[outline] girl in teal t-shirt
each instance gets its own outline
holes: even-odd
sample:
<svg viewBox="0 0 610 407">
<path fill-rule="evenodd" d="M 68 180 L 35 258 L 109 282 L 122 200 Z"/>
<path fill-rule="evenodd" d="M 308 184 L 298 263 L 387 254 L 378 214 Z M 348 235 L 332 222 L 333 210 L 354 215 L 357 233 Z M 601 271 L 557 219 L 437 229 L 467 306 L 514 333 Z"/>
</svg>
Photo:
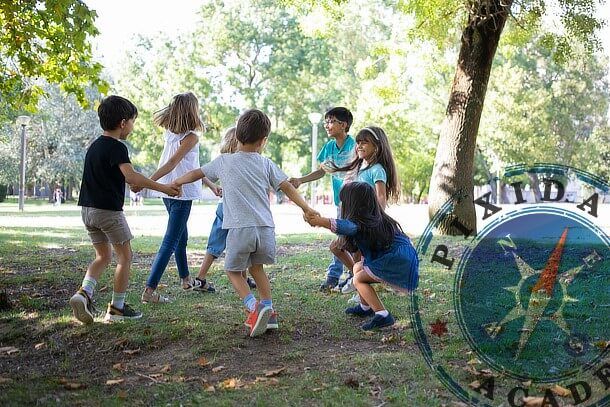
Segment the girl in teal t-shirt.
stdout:
<svg viewBox="0 0 610 407">
<path fill-rule="evenodd" d="M 349 164 L 343 167 L 334 167 L 334 171 L 348 171 L 356 172 L 355 180 L 369 184 L 374 188 L 376 196 L 381 208 L 385 209 L 388 202 L 396 202 L 400 196 L 400 191 L 396 168 L 388 138 L 382 128 L 374 126 L 368 126 L 359 131 L 356 136 L 356 158 Z M 353 257 L 345 244 L 345 239 L 339 238 L 331 243 L 330 250 L 348 267 L 351 275 L 355 261 L 359 261 L 360 255 L 357 251 Z M 345 293 L 355 290 L 349 278 L 341 289 Z"/>
</svg>

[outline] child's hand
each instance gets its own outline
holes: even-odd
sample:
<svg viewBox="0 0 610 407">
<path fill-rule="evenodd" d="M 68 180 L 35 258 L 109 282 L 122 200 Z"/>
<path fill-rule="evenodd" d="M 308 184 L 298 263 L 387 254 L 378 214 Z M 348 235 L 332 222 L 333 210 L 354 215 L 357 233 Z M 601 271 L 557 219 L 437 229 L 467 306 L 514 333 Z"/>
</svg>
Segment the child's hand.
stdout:
<svg viewBox="0 0 610 407">
<path fill-rule="evenodd" d="M 211 188 L 212 192 L 218 197 L 222 197 L 223 192 L 222 187 L 217 186 L 213 186 L 215 187 Z"/>
<path fill-rule="evenodd" d="M 135 185 L 130 185 L 130 190 L 135 193 L 137 193 L 143 190 L 143 187 Z"/>
<path fill-rule="evenodd" d="M 294 188 L 298 188 L 302 183 L 298 178 L 292 178 L 292 177 L 288 179 L 288 182 L 293 185 Z"/>
<path fill-rule="evenodd" d="M 319 222 L 321 218 L 320 214 L 315 211 L 312 210 L 304 213 L 303 217 L 306 222 L 312 226 L 319 226 Z"/>
<path fill-rule="evenodd" d="M 164 193 L 165 193 L 169 196 L 175 197 L 176 196 L 180 196 L 182 191 L 181 190 L 181 186 L 176 184 L 168 184 L 163 188 L 165 189 Z"/>
</svg>

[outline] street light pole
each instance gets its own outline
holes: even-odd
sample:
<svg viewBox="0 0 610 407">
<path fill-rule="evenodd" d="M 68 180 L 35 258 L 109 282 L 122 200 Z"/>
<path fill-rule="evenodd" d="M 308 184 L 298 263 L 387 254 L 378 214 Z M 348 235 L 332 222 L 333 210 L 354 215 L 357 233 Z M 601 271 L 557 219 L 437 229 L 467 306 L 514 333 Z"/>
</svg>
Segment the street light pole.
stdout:
<svg viewBox="0 0 610 407">
<path fill-rule="evenodd" d="M 323 115 L 317 112 L 313 112 L 308 114 L 308 118 L 312 126 L 312 142 L 311 165 L 311 172 L 315 171 L 317 168 L 317 145 L 318 129 L 318 125 Z M 310 206 L 314 207 L 315 201 L 315 180 L 310 183 Z"/>
<path fill-rule="evenodd" d="M 26 128 L 29 123 L 31 118 L 28 116 L 19 116 L 17 119 L 17 125 L 21 125 L 21 146 L 20 173 L 19 196 L 18 204 L 20 212 L 24 210 L 25 190 L 26 149 Z"/>
</svg>

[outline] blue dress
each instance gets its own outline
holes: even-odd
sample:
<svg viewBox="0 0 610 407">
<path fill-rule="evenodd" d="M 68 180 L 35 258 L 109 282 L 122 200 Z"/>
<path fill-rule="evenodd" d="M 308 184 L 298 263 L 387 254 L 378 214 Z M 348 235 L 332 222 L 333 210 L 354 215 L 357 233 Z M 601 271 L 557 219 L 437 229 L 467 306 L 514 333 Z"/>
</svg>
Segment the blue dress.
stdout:
<svg viewBox="0 0 610 407">
<path fill-rule="evenodd" d="M 364 260 L 364 266 L 367 266 L 374 277 L 402 291 L 411 291 L 415 290 L 418 284 L 418 273 L 419 263 L 416 251 L 408 237 L 402 232 L 397 232 L 390 247 L 385 250 L 373 250 L 370 245 L 359 232 L 359 226 L 350 220 L 338 219 L 331 219 L 331 229 L 335 234 L 353 237 L 356 244 L 363 256 Z"/>
</svg>

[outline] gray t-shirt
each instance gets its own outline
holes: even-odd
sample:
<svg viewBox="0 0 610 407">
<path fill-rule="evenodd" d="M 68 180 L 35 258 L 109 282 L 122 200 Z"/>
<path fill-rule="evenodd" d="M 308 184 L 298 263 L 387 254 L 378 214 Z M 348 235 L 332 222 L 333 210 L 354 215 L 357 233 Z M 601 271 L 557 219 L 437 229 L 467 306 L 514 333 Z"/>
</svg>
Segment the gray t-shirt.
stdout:
<svg viewBox="0 0 610 407">
<path fill-rule="evenodd" d="M 268 192 L 270 188 L 277 190 L 282 182 L 286 181 L 288 177 L 278 166 L 269 159 L 257 153 L 243 152 L 239 151 L 232 154 L 223 154 L 209 163 L 202 166 L 201 170 L 205 176 L 213 182 L 220 180 L 223 191 L 223 229 L 239 228 L 257 226 L 274 227 L 270 206 Z"/>
</svg>

